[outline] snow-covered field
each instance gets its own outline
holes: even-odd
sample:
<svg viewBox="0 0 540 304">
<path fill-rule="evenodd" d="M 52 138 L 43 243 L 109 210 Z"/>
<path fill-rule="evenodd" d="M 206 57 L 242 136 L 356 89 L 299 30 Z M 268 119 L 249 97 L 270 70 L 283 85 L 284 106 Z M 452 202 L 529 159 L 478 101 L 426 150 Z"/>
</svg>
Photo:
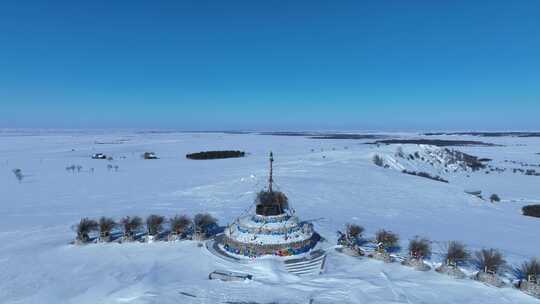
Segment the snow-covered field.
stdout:
<svg viewBox="0 0 540 304">
<path fill-rule="evenodd" d="M 280 189 L 286 193 L 301 219 L 314 221 L 315 229 L 328 241 L 321 245 L 331 248 L 336 242 L 336 233 L 347 221 L 365 226 L 368 237 L 382 227 L 400 233 L 402 247 L 406 248 L 408 240 L 418 235 L 432 239 L 435 253 L 431 263 L 438 263 L 444 243 L 451 240 L 463 241 L 472 249 L 496 248 L 501 250 L 510 264 L 515 265 L 540 254 L 540 219 L 520 215 L 522 205 L 540 202 L 540 177 L 513 173 L 511 169 L 521 166 L 504 160 L 540 165 L 540 138 L 444 136 L 428 138 L 479 140 L 502 145 L 491 147 L 449 147 L 483 158 L 492 158 L 491 166 L 509 169 L 502 173 L 470 172 L 466 171 L 448 172 L 425 164 L 401 160 L 395 156 L 397 145 L 364 145 L 368 140 L 335 140 L 311 139 L 298 136 L 275 136 L 252 134 L 192 133 L 150 133 L 119 131 L 55 132 L 0 132 L 0 303 L 311 303 L 458 303 L 540 303 L 540 301 L 509 287 L 499 289 L 469 280 L 456 280 L 432 271 L 421 272 L 399 265 L 341 255 L 330 248 L 324 274 L 313 277 L 297 277 L 286 272 L 281 263 L 269 258 L 246 264 L 234 264 L 214 256 L 194 242 L 69 245 L 76 235 L 71 228 L 82 217 L 97 218 L 104 215 L 119 219 L 127 214 L 144 216 L 154 213 L 168 216 L 209 212 L 219 219 L 221 226 L 229 223 L 251 206 L 256 192 L 266 183 L 268 151 L 273 150 L 275 158 L 275 180 Z M 242 150 L 250 153 L 244 158 L 198 161 L 185 159 L 186 153 L 224 149 Z M 217 268 L 253 273 L 254 281 L 229 283 L 208 280 L 208 274 Z M 403 168 L 427 171 L 439 174 L 451 182 L 445 183 L 401 173 Z M 494 204 L 464 193 L 465 189 L 482 189 L 485 198 L 496 192 L 503 200 Z M 376 167 L 371 160 L 375 154 L 383 155 L 393 165 L 388 168 Z M 90 155 L 99 152 L 114 156 L 114 161 L 90 159 Z M 159 160 L 143 160 L 140 155 L 146 151 L 157 152 Z M 20 184 L 11 171 L 19 167 L 25 176 Z M 404 152 L 426 151 L 415 145 L 403 145 Z M 66 166 L 82 165 L 81 172 L 67 172 Z M 414 134 L 398 134 L 405 137 L 418 137 Z M 118 166 L 118 170 L 107 168 L 109 164 Z"/>
</svg>

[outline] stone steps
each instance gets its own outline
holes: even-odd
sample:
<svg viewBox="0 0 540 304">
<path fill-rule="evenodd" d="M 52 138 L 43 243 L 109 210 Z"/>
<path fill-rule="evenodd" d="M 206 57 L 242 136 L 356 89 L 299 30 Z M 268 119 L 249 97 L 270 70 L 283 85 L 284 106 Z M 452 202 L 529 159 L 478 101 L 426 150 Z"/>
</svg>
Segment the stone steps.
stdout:
<svg viewBox="0 0 540 304">
<path fill-rule="evenodd" d="M 318 253 L 313 257 L 291 260 L 285 261 L 284 265 L 287 271 L 293 274 L 301 276 L 310 275 L 316 275 L 320 274 L 323 270 L 326 257 L 323 251 L 322 253 Z"/>
</svg>

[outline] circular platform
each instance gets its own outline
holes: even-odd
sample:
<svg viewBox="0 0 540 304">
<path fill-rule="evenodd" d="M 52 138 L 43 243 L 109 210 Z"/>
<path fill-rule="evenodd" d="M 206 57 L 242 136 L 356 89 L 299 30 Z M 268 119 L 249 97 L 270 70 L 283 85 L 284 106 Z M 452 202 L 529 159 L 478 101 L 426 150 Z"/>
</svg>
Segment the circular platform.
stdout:
<svg viewBox="0 0 540 304">
<path fill-rule="evenodd" d="M 218 234 L 220 235 L 217 235 L 213 238 L 207 241 L 206 240 L 205 246 L 208 251 L 214 255 L 225 260 L 240 263 L 244 263 L 248 262 L 248 260 L 235 257 L 225 251 L 219 247 L 219 243 L 223 240 L 224 236 L 223 234 Z"/>
</svg>

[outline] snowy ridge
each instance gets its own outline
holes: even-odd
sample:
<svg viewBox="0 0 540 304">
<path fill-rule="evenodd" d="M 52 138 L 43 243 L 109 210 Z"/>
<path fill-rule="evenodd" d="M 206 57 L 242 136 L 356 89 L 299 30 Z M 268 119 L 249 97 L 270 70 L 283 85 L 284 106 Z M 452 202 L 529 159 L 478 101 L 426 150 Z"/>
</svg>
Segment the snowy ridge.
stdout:
<svg viewBox="0 0 540 304">
<path fill-rule="evenodd" d="M 479 161 L 477 157 L 467 154 L 457 150 L 428 145 L 419 145 L 405 144 L 403 145 L 393 145 L 382 147 L 373 155 L 379 155 L 383 160 L 383 166 L 389 168 L 400 171 L 401 172 L 405 170 L 411 172 L 425 172 L 433 175 L 448 176 L 457 173 L 469 173 L 483 167 L 483 164 Z"/>
</svg>

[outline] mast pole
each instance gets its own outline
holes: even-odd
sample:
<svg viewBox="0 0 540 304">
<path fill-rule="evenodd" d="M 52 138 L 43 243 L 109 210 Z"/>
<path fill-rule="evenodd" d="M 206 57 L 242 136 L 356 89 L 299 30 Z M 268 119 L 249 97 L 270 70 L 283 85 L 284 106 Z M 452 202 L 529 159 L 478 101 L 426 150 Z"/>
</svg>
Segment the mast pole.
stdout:
<svg viewBox="0 0 540 304">
<path fill-rule="evenodd" d="M 270 163 L 269 180 L 269 192 L 272 192 L 273 176 L 273 154 L 274 153 L 270 152 Z"/>
</svg>

